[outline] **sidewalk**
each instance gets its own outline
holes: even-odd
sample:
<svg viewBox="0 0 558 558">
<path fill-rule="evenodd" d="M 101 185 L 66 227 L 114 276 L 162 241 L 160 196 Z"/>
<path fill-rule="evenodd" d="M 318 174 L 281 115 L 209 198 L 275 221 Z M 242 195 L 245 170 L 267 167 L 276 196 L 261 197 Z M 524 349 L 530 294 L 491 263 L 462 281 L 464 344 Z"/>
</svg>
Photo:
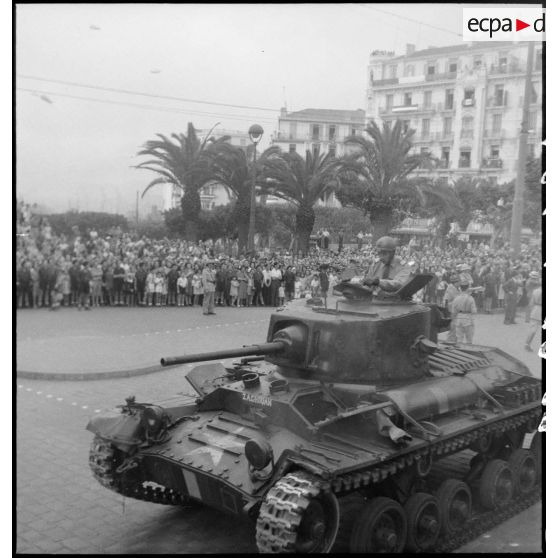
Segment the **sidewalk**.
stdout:
<svg viewBox="0 0 558 558">
<path fill-rule="evenodd" d="M 89 380 L 136 376 L 162 370 L 159 362 L 161 357 L 237 347 L 245 344 L 265 341 L 271 308 L 252 308 L 246 309 L 218 308 L 218 316 L 201 316 L 201 308 L 100 308 L 78 313 L 75 309 L 63 309 L 57 312 L 45 310 L 17 310 L 17 331 L 16 368 L 18 377 L 32 379 L 73 380 Z M 475 318 L 474 342 L 497 347 L 524 362 L 536 377 L 541 377 L 541 361 L 536 352 L 540 344 L 540 333 L 531 344 L 535 350 L 532 354 L 524 350 L 524 341 L 530 326 L 524 322 L 522 313 L 517 318 L 517 325 L 504 326 L 502 314 L 478 314 Z"/>
</svg>

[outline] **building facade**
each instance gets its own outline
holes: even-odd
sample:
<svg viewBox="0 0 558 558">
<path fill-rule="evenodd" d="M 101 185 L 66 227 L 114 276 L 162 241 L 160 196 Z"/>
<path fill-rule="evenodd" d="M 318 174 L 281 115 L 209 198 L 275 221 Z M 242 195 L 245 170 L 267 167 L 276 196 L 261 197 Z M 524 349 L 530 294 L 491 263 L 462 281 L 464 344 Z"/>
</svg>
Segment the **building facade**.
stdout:
<svg viewBox="0 0 558 558">
<path fill-rule="evenodd" d="M 407 45 L 406 54 L 398 56 L 388 51 L 373 51 L 369 57 L 366 120 L 402 120 L 404 127 L 414 129 L 414 152 L 429 152 L 439 160 L 434 169 L 418 169 L 415 173 L 444 178 L 451 182 L 464 175 L 476 175 L 496 183 L 508 182 L 516 177 L 519 141 L 526 73 L 528 43 L 481 42 L 415 51 L 414 45 Z M 529 110 L 528 154 L 536 157 L 540 155 L 542 136 L 542 46 L 537 42 L 535 48 Z"/>
<path fill-rule="evenodd" d="M 283 152 L 299 153 L 303 158 L 309 150 L 315 155 L 319 153 L 330 153 L 336 156 L 341 156 L 351 149 L 343 143 L 349 136 L 361 134 L 365 124 L 365 111 L 361 109 L 353 110 L 307 109 L 299 111 L 289 112 L 283 107 L 280 112 L 277 129 L 272 138 L 272 144 L 280 147 Z M 328 206 L 341 206 L 332 191 L 324 193 L 318 204 Z"/>
</svg>

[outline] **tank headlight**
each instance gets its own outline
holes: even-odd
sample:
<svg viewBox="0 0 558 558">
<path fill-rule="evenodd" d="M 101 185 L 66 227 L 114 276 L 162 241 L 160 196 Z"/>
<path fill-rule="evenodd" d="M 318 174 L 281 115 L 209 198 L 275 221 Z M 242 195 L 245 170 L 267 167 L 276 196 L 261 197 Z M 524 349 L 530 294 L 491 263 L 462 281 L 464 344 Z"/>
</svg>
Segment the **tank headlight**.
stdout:
<svg viewBox="0 0 558 558">
<path fill-rule="evenodd" d="M 163 421 L 163 410 L 159 407 L 146 407 L 143 412 L 142 417 L 142 421 L 143 425 L 146 429 L 150 435 L 155 435 L 160 431 Z"/>
<path fill-rule="evenodd" d="M 248 461 L 257 471 L 263 469 L 273 460 L 273 451 L 271 446 L 267 441 L 254 439 L 249 439 L 245 445 L 245 454 Z"/>
</svg>

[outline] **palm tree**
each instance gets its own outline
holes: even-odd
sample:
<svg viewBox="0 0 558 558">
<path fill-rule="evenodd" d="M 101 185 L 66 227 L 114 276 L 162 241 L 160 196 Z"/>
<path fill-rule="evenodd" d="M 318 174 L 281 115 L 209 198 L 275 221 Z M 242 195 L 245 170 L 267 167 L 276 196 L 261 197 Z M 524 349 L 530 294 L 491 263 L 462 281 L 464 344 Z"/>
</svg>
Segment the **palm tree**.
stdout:
<svg viewBox="0 0 558 558">
<path fill-rule="evenodd" d="M 160 184 L 168 184 L 182 191 L 181 205 L 185 228 L 186 238 L 197 242 L 199 218 L 201 208 L 199 189 L 203 185 L 196 181 L 192 174 L 192 169 L 202 152 L 211 144 L 227 141 L 229 137 L 225 136 L 216 140 L 209 137 L 215 126 L 208 133 L 201 142 L 191 121 L 187 129 L 187 134 L 171 134 L 171 139 L 162 134 L 156 134 L 159 139 L 147 141 L 142 150 L 137 153 L 138 156 L 149 156 L 153 158 L 138 164 L 135 168 L 153 171 L 159 175 L 149 183 L 142 193 L 142 198 L 153 187 Z"/>
<path fill-rule="evenodd" d="M 401 121 L 397 120 L 392 126 L 389 122 L 384 121 L 381 129 L 373 120 L 366 128 L 364 136 L 351 136 L 345 143 L 354 151 L 345 157 L 339 167 L 339 184 L 337 195 L 342 204 L 363 209 L 369 216 L 374 228 L 373 239 L 387 235 L 398 219 L 405 215 L 405 207 L 417 203 L 424 205 L 434 198 L 447 205 L 456 204 L 456 198 L 450 188 L 434 187 L 430 181 L 410 179 L 409 175 L 422 165 L 429 165 L 433 160 L 430 154 L 411 154 L 413 130 L 409 129 L 405 130 Z"/>
<path fill-rule="evenodd" d="M 264 190 L 278 197 L 294 203 L 297 207 L 296 218 L 296 233 L 298 249 L 304 253 L 308 251 L 310 237 L 315 221 L 315 215 L 313 207 L 323 193 L 329 188 L 335 187 L 337 183 L 337 167 L 338 161 L 333 154 L 314 154 L 307 149 L 305 158 L 296 153 L 283 153 L 277 157 L 270 157 L 262 165 L 261 185 Z"/>
<path fill-rule="evenodd" d="M 254 147 L 250 147 L 246 150 L 228 143 L 216 142 L 211 145 L 201 153 L 196 163 L 192 168 L 192 175 L 200 186 L 212 181 L 225 187 L 235 200 L 235 205 L 231 220 L 238 226 L 239 252 L 243 251 L 247 245 L 249 224 L 249 217 L 251 198 L 251 190 L 253 166 L 253 151 Z M 279 152 L 278 147 L 271 147 L 264 151 L 255 165 L 259 167 L 269 157 Z"/>
</svg>

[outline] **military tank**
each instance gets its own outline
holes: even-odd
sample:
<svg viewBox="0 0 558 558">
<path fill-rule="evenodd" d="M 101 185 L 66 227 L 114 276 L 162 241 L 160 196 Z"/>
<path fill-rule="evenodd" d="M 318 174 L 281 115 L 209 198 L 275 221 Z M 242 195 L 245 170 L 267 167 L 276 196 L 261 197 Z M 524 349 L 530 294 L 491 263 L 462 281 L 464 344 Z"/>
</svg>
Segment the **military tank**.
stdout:
<svg viewBox="0 0 558 558">
<path fill-rule="evenodd" d="M 266 342 L 231 350 L 163 358 L 160 364 L 182 370 L 195 395 L 179 395 L 164 401 L 140 403 L 131 396 L 116 410 L 93 416 L 86 428 L 95 434 L 88 463 L 100 484 L 125 496 L 167 504 L 199 503 L 255 521 L 256 543 L 260 552 L 403 552 L 439 551 L 441 542 L 456 536 L 481 513 L 495 513 L 540 491 L 540 435 L 536 434 L 541 415 L 541 384 L 520 361 L 494 347 L 440 342 L 438 335 L 449 328 L 449 317 L 440 306 L 413 302 L 413 295 L 431 279 L 431 275 L 417 275 L 392 295 L 345 281 L 334 288 L 337 297 L 292 301 L 271 315 Z M 206 363 L 191 369 L 184 364 L 237 358 L 232 364 Z"/>
</svg>

